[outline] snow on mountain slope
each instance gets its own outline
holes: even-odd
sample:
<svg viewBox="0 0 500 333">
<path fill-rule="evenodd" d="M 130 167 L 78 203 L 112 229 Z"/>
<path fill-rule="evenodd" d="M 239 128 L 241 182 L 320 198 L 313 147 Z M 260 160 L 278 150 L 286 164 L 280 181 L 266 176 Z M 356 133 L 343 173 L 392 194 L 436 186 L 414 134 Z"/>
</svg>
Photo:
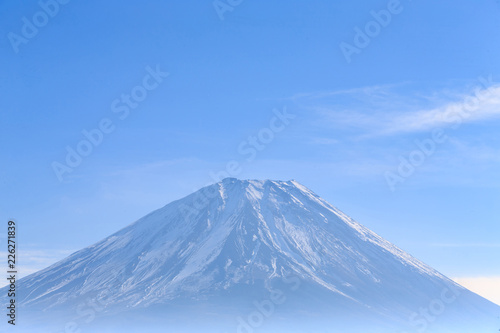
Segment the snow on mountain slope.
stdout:
<svg viewBox="0 0 500 333">
<path fill-rule="evenodd" d="M 268 299 L 275 290 L 288 290 L 287 302 L 280 307 L 281 312 L 270 320 L 267 329 L 276 333 L 289 322 L 300 333 L 303 327 L 317 326 L 318 331 L 333 332 L 364 324 L 359 321 L 365 319 L 372 332 L 399 332 L 403 329 L 409 331 L 444 332 L 461 329 L 492 329 L 500 308 L 463 288 L 356 222 L 296 181 L 245 181 L 227 178 L 153 212 L 107 238 L 45 269 L 19 281 L 20 296 L 17 301 L 34 319 L 40 313 L 39 324 L 56 312 L 59 319 L 79 315 L 79 307 L 90 299 L 100 299 L 102 321 L 92 319 L 93 325 L 116 327 L 118 318 L 122 323 L 131 318 L 156 320 L 160 317 L 185 318 L 184 323 L 176 327 L 176 331 L 186 331 L 191 313 L 208 321 L 221 317 L 211 324 L 215 332 L 255 329 L 253 325 L 236 320 L 255 309 L 255 301 Z M 164 327 L 169 320 L 157 325 Z M 258 325 L 262 332 L 267 327 Z"/>
</svg>

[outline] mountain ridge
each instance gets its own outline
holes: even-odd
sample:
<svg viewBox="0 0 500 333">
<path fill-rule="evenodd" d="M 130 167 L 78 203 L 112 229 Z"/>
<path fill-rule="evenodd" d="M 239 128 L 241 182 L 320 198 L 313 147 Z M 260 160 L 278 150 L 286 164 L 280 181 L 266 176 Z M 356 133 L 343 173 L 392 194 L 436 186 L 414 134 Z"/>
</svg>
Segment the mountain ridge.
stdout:
<svg viewBox="0 0 500 333">
<path fill-rule="evenodd" d="M 442 304 L 449 311 L 439 316 L 445 327 L 463 327 L 471 323 L 457 324 L 467 319 L 475 325 L 486 319 L 490 321 L 497 308 L 366 228 L 296 181 L 246 180 L 227 178 L 156 210 L 99 242 L 74 253 L 67 258 L 19 281 L 20 302 L 27 310 L 40 311 L 46 315 L 76 308 L 86 299 L 102 299 L 102 317 L 108 320 L 130 316 L 131 311 L 143 312 L 155 308 L 176 312 L 185 306 L 186 310 L 180 317 L 195 313 L 205 316 L 208 307 L 217 314 L 248 311 L 256 297 L 264 298 L 278 286 L 286 290 L 286 279 L 299 278 L 301 287 L 286 306 L 288 312 L 279 315 L 293 322 L 297 318 L 303 318 L 295 327 L 307 322 L 309 326 L 316 317 L 327 326 L 348 327 L 353 321 L 342 323 L 342 316 L 350 316 L 393 329 L 414 329 L 425 322 L 428 327 L 435 322 L 417 311 L 428 304 Z"/>
</svg>

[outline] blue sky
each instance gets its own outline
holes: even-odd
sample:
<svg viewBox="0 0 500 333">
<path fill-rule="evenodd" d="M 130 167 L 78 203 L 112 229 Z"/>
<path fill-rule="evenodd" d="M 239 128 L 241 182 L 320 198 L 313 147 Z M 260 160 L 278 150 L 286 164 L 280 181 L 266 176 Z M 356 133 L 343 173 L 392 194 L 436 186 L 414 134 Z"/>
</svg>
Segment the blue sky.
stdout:
<svg viewBox="0 0 500 333">
<path fill-rule="evenodd" d="M 500 268 L 496 263 L 500 252 L 499 158 L 500 92 L 500 3 L 492 0 L 454 1 L 277 1 L 209 1 L 59 1 L 0 2 L 1 119 L 0 220 L 17 219 L 25 273 L 34 271 L 99 240 L 157 208 L 214 181 L 212 173 L 224 174 L 229 162 L 231 175 L 240 178 L 296 179 L 363 224 L 450 277 L 461 277 L 469 283 L 492 281 L 490 296 L 499 302 Z M 68 149 L 87 154 L 67 165 Z M 94 134 L 95 145 L 86 146 L 83 131 Z"/>
</svg>

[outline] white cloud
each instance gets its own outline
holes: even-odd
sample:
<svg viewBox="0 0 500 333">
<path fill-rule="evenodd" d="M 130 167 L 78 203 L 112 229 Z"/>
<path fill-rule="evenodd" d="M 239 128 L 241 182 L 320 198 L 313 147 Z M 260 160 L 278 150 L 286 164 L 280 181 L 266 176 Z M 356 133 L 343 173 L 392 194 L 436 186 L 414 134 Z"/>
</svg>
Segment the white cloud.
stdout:
<svg viewBox="0 0 500 333">
<path fill-rule="evenodd" d="M 17 275 L 18 279 L 26 276 L 36 272 L 49 266 L 66 257 L 75 251 L 71 250 L 22 250 L 22 252 L 16 257 L 18 257 L 16 265 L 18 274 Z M 0 280 L 0 287 L 6 286 L 8 281 Z M 6 258 L 7 256 L 7 252 L 0 252 L 0 256 Z"/>
<path fill-rule="evenodd" d="M 312 92 L 306 93 L 299 93 L 287 98 L 283 98 L 283 100 L 287 100 L 298 101 L 306 99 L 321 99 L 336 96 L 348 95 L 361 97 L 376 98 L 387 97 L 391 88 L 395 87 L 397 85 L 378 85 L 374 86 L 368 86 L 356 88 L 331 91 Z"/>
<path fill-rule="evenodd" d="M 453 280 L 466 288 L 487 299 L 499 305 L 500 305 L 500 276 L 495 276 L 493 277 L 468 277 L 454 278 Z"/>
<path fill-rule="evenodd" d="M 465 123 L 485 120 L 500 116 L 500 86 L 496 86 L 476 90 L 476 92 L 463 96 L 459 101 L 453 101 L 435 108 L 421 110 L 404 114 L 393 118 L 388 121 L 384 129 L 383 127 L 382 133 L 389 134 L 400 132 L 413 132 L 429 130 L 438 127 L 446 127 L 454 125 L 456 126 Z"/>
<path fill-rule="evenodd" d="M 499 248 L 500 244 L 492 243 L 439 243 L 435 244 L 431 244 L 431 246 L 435 247 L 456 248 L 462 247 L 469 248 L 473 247 L 474 248 Z"/>
<path fill-rule="evenodd" d="M 462 93 L 443 91 L 439 94 L 435 93 L 431 96 L 424 96 L 413 92 L 397 93 L 393 91 L 394 86 L 378 86 L 330 92 L 299 94 L 291 98 L 304 108 L 318 113 L 321 118 L 318 123 L 338 128 L 356 128 L 361 129 L 365 132 L 367 137 L 426 131 L 440 127 L 458 126 L 462 124 L 482 121 L 500 117 L 500 84 L 494 84 L 491 79 L 480 78 L 481 85 Z"/>
<path fill-rule="evenodd" d="M 311 138 L 309 141 L 310 144 L 325 145 L 334 145 L 339 143 L 339 140 L 329 138 L 319 137 L 314 137 L 316 138 Z"/>
</svg>

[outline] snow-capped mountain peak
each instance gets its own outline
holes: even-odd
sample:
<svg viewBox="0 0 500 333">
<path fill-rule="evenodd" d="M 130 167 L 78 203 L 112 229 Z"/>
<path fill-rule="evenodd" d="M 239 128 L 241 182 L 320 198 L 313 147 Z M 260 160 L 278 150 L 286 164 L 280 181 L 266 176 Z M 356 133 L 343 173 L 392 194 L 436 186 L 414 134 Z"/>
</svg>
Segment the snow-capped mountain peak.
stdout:
<svg viewBox="0 0 500 333">
<path fill-rule="evenodd" d="M 149 214 L 121 230 L 97 243 L 73 254 L 65 259 L 20 281 L 19 288 L 23 290 L 20 302 L 28 309 L 51 311 L 76 307 L 85 299 L 99 297 L 105 299 L 105 312 L 109 318 L 144 309 L 186 306 L 193 312 L 193 307 L 185 304 L 210 304 L 214 311 L 225 313 L 251 306 L 254 297 L 261 297 L 292 278 L 300 282 L 300 291 L 295 294 L 297 300 L 288 304 L 288 313 L 293 318 L 300 313 L 314 311 L 323 322 L 335 317 L 339 324 L 341 320 L 332 314 L 347 311 L 351 317 L 369 318 L 385 327 L 412 327 L 409 319 L 415 311 L 448 290 L 461 297 L 452 305 L 457 309 L 448 311 L 453 320 L 468 313 L 483 319 L 496 309 L 494 305 L 473 294 L 353 220 L 297 181 L 245 180 L 226 178 L 220 182 L 206 187 L 182 199 L 173 202 Z"/>
</svg>

